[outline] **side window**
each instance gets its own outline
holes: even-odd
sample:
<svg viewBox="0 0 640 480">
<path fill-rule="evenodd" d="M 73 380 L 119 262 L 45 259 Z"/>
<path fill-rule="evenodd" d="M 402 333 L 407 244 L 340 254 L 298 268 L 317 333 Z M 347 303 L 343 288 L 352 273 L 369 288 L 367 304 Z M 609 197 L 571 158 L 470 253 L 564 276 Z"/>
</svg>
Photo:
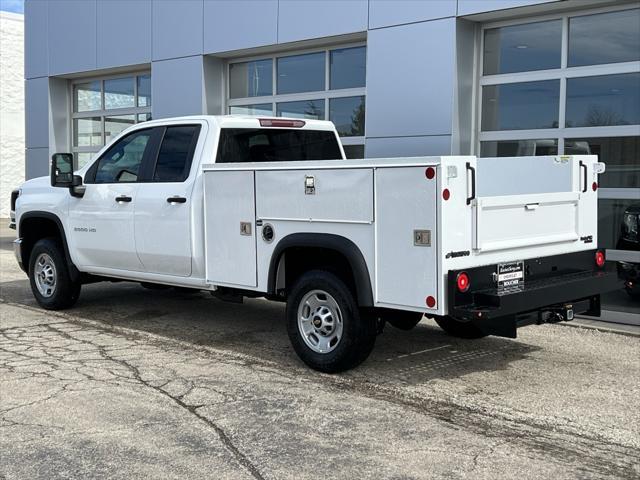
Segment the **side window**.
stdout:
<svg viewBox="0 0 640 480">
<path fill-rule="evenodd" d="M 153 132 L 151 129 L 147 129 L 134 132 L 120 140 L 109 149 L 98 161 L 95 167 L 95 176 L 94 183 L 118 183 L 137 182 L 143 158 Z"/>
<path fill-rule="evenodd" d="M 158 154 L 153 179 L 154 182 L 182 182 L 188 177 L 194 152 L 200 129 L 200 125 L 185 125 L 183 126 L 177 126 L 167 127 Z"/>
</svg>

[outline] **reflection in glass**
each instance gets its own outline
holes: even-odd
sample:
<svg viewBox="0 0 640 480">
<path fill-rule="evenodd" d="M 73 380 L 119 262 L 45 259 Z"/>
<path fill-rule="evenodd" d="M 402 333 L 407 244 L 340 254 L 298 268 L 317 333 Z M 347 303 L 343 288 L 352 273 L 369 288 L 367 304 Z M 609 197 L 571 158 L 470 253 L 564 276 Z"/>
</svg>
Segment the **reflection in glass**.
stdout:
<svg viewBox="0 0 640 480">
<path fill-rule="evenodd" d="M 615 248 L 620 238 L 624 212 L 629 206 L 639 203 L 639 200 L 617 199 L 599 199 L 598 204 L 598 247 L 603 248 Z"/>
<path fill-rule="evenodd" d="M 364 145 L 343 145 L 346 157 L 349 159 L 364 159 Z"/>
<path fill-rule="evenodd" d="M 107 80 L 104 81 L 104 87 L 105 109 L 126 108 L 135 106 L 134 89 L 134 77 L 128 77 L 124 78 L 120 78 Z"/>
<path fill-rule="evenodd" d="M 229 80 L 230 98 L 239 98 L 259 96 L 267 96 L 273 94 L 272 60 L 269 59 L 238 63 L 232 63 L 229 67 Z"/>
<path fill-rule="evenodd" d="M 353 48 L 338 49 L 330 51 L 330 89 L 336 89 L 364 87 L 366 79 L 366 47 L 357 47 Z"/>
<path fill-rule="evenodd" d="M 640 124 L 640 73 L 627 73 L 629 74 L 610 75 L 567 79 L 566 127 L 578 127 L 628 125 Z"/>
<path fill-rule="evenodd" d="M 640 188 L 640 136 L 631 137 L 612 137 L 577 139 L 565 139 L 565 154 L 590 154 L 597 155 L 600 161 L 606 164 L 606 172 L 600 175 L 598 180 L 600 187 L 609 188 Z"/>
<path fill-rule="evenodd" d="M 258 104 L 238 106 L 231 106 L 229 109 L 229 113 L 238 115 L 261 116 L 273 116 L 273 108 L 271 103 L 267 103 L 265 104 Z"/>
<path fill-rule="evenodd" d="M 309 100 L 288 102 L 278 103 L 276 106 L 276 115 L 279 117 L 285 117 L 300 118 L 320 120 L 324 120 L 325 116 L 325 101 L 321 99 L 319 100 Z"/>
<path fill-rule="evenodd" d="M 548 128 L 557 128 L 559 111 L 559 92 L 560 84 L 559 80 L 545 80 L 547 81 L 527 82 L 486 86 L 482 87 L 482 131 L 511 130 Z"/>
<path fill-rule="evenodd" d="M 90 117 L 88 118 L 79 118 L 73 120 L 74 126 L 73 130 L 74 136 L 72 145 L 81 147 L 90 146 L 103 146 L 102 135 L 101 117 Z"/>
<path fill-rule="evenodd" d="M 151 106 L 151 75 L 142 75 L 137 77 L 137 96 L 138 94 L 137 105 L 140 107 L 146 107 Z"/>
<path fill-rule="evenodd" d="M 481 157 L 505 157 L 528 156 L 558 155 L 558 143 L 557 139 L 535 139 L 533 140 L 515 140 L 485 141 L 481 142 Z"/>
<path fill-rule="evenodd" d="M 137 117 L 137 121 L 138 123 L 152 120 L 152 118 L 151 113 L 145 113 L 141 114 L 138 114 Z"/>
<path fill-rule="evenodd" d="M 335 125 L 340 136 L 363 136 L 365 133 L 365 96 L 357 96 L 355 97 L 334 98 L 330 99 L 330 110 L 329 118 Z"/>
<path fill-rule="evenodd" d="M 86 83 L 75 84 L 73 89 L 74 103 L 74 112 L 80 112 L 96 110 L 101 110 L 101 92 L 100 81 L 94 81 Z"/>
<path fill-rule="evenodd" d="M 577 66 L 634 61 L 640 60 L 640 9 L 627 10 L 569 18 L 569 43 L 568 66 Z"/>
<path fill-rule="evenodd" d="M 303 92 L 325 90 L 325 52 L 300 55 L 277 58 L 277 93 L 281 94 L 298 93 Z"/>
<path fill-rule="evenodd" d="M 483 74 L 488 75 L 557 68 L 561 67 L 561 50 L 562 24 L 561 20 L 553 20 L 489 29 L 484 32 L 484 57 Z"/>
<path fill-rule="evenodd" d="M 119 116 L 111 116 L 105 117 L 105 141 L 107 143 L 113 139 L 123 131 L 135 123 L 135 115 L 121 115 Z"/>
</svg>

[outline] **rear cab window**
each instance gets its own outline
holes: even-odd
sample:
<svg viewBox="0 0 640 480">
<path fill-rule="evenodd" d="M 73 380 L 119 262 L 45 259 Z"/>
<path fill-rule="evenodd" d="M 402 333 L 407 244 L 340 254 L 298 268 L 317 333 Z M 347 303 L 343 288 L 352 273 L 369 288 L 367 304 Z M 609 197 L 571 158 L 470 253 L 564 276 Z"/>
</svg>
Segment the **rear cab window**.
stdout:
<svg viewBox="0 0 640 480">
<path fill-rule="evenodd" d="M 320 160 L 339 160 L 343 159 L 337 137 L 332 130 L 316 130 L 248 128 L 221 128 L 216 163 L 299 161 Z"/>
</svg>

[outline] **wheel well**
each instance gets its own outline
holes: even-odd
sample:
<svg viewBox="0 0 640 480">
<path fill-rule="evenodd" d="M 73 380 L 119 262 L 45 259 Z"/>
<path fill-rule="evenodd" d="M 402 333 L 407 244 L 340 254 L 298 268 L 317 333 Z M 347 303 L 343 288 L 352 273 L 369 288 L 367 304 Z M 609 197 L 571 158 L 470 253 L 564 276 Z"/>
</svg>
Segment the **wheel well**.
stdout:
<svg viewBox="0 0 640 480">
<path fill-rule="evenodd" d="M 331 272 L 341 278 L 352 291 L 359 305 L 365 307 L 373 306 L 373 295 L 369 273 L 366 261 L 359 248 L 351 240 L 338 235 L 323 233 L 306 233 L 302 232 L 285 236 L 276 246 L 273 252 L 269 268 L 268 285 L 268 293 L 277 298 L 284 298 L 295 281 L 304 273 L 311 270 L 322 270 Z"/>
</svg>

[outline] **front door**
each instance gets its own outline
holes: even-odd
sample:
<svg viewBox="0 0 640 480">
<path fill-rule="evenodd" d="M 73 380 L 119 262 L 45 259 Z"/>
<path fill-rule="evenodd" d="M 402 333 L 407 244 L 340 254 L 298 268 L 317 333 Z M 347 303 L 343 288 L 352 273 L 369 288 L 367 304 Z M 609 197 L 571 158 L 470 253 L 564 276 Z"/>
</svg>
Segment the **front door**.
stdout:
<svg viewBox="0 0 640 480">
<path fill-rule="evenodd" d="M 185 277 L 192 274 L 191 221 L 193 184 L 198 169 L 191 167 L 201 128 L 201 124 L 178 124 L 162 128 L 158 136 L 161 140 L 157 155 L 149 160 L 149 181 L 139 184 L 134 213 L 135 221 L 135 241 L 137 252 L 146 272 Z"/>
<path fill-rule="evenodd" d="M 68 234 L 72 252 L 78 257 L 74 259 L 78 266 L 91 271 L 91 267 L 95 267 L 142 272 L 143 268 L 136 251 L 134 233 L 134 210 L 138 195 L 139 185 L 138 181 L 144 157 L 151 147 L 152 129 L 137 130 L 124 137 L 107 150 L 85 174 L 84 182 L 86 190 L 82 198 L 72 197 L 69 206 L 69 216 Z"/>
</svg>

